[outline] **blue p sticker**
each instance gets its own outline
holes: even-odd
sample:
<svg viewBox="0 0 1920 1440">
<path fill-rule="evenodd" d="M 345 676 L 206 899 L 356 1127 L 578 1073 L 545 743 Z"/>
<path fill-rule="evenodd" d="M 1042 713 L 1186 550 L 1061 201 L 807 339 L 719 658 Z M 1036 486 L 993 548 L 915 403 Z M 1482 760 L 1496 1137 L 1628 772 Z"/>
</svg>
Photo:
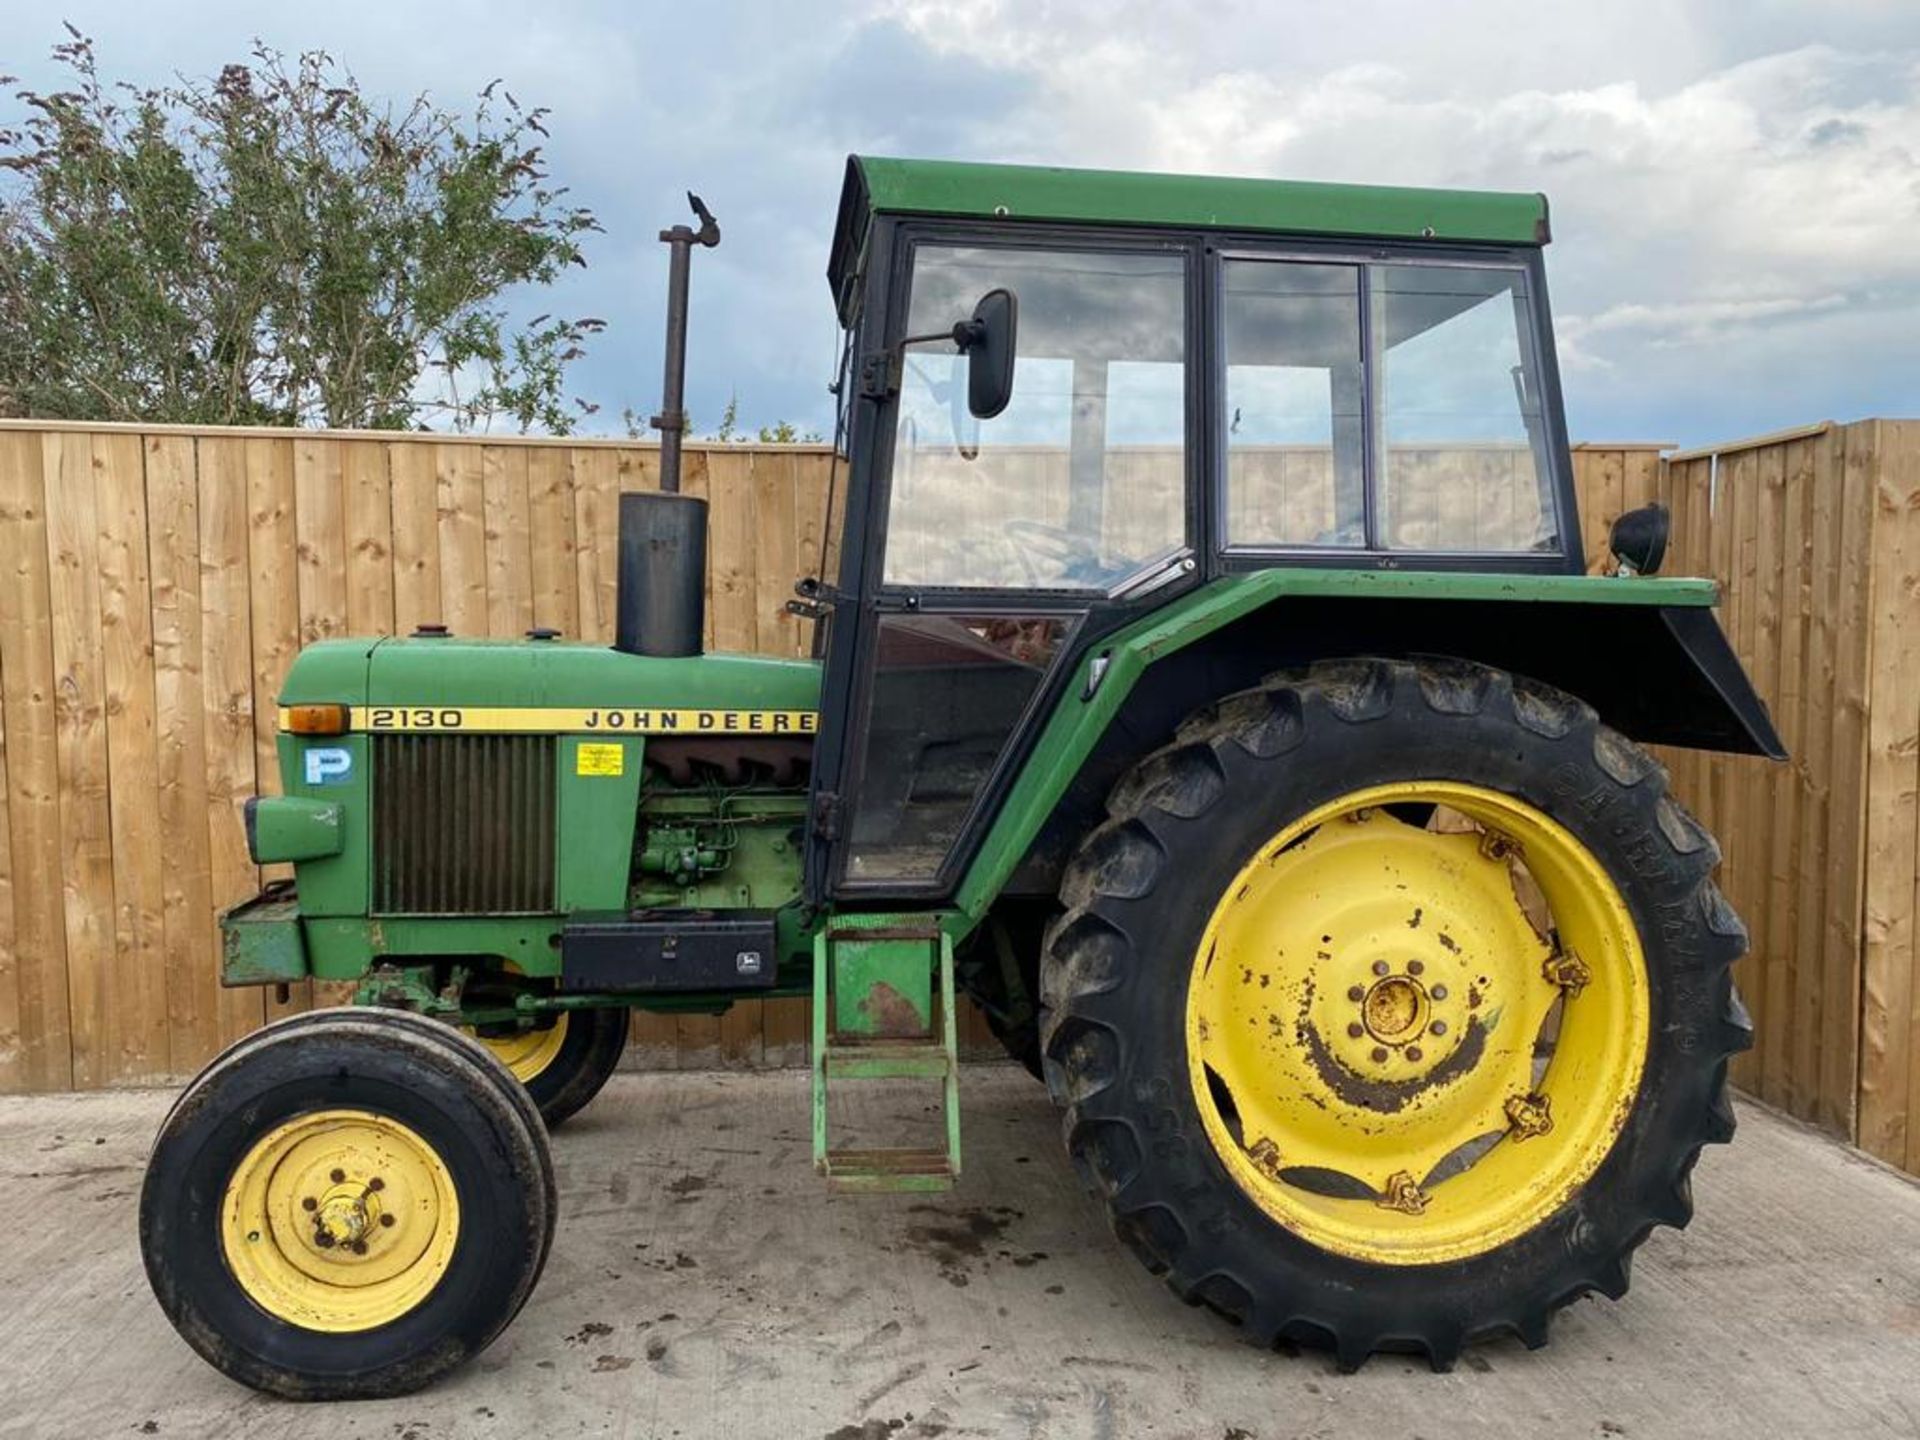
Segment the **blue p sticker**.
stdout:
<svg viewBox="0 0 1920 1440">
<path fill-rule="evenodd" d="M 348 749 L 336 747 L 319 747 L 307 750 L 304 755 L 304 771 L 306 783 L 311 786 L 328 786 L 348 783 L 352 769 L 352 755 Z"/>
</svg>

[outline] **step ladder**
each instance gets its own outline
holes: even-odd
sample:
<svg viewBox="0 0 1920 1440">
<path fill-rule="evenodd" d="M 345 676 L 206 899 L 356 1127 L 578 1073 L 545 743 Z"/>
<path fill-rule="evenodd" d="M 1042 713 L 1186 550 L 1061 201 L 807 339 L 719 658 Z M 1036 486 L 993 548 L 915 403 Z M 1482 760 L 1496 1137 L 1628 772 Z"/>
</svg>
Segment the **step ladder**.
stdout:
<svg viewBox="0 0 1920 1440">
<path fill-rule="evenodd" d="M 835 917 L 815 936 L 813 977 L 812 1128 L 814 1165 L 832 1190 L 854 1192 L 936 1191 L 951 1188 L 960 1173 L 958 1078 L 952 939 L 933 915 L 860 914 Z M 832 1082 L 900 1078 L 939 1081 L 943 1089 L 945 1147 L 833 1148 L 828 1141 L 828 1089 Z"/>
</svg>

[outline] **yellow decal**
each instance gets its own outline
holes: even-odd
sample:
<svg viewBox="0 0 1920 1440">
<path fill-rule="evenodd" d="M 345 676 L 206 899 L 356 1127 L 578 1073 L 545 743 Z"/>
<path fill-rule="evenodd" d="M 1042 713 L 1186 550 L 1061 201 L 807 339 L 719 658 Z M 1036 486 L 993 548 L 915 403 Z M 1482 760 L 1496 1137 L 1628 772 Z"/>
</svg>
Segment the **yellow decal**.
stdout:
<svg viewBox="0 0 1920 1440">
<path fill-rule="evenodd" d="M 389 732 L 562 733 L 622 733 L 642 735 L 704 734 L 811 735 L 817 731 L 818 712 L 810 710 L 494 707 L 394 706 L 356 706 L 351 709 L 351 728 L 356 731 Z"/>
<path fill-rule="evenodd" d="M 614 777 L 621 776 L 624 771 L 624 748 L 620 743 L 584 742 L 578 746 L 576 753 L 576 774 L 582 776 L 601 776 Z"/>
</svg>

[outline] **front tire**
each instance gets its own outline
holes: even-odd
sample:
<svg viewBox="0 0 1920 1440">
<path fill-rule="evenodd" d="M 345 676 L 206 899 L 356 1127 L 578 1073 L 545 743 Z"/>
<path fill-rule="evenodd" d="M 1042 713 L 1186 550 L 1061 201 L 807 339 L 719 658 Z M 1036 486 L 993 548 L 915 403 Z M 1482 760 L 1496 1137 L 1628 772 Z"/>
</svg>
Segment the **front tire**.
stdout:
<svg viewBox="0 0 1920 1440">
<path fill-rule="evenodd" d="M 422 1388 L 480 1351 L 511 1321 L 534 1287 L 549 1249 L 558 1204 L 544 1130 L 523 1089 L 485 1049 L 442 1024 L 406 1012 L 352 1008 L 292 1016 L 242 1040 L 209 1065 L 175 1103 L 156 1139 L 141 1194 L 140 1239 L 150 1283 L 169 1320 L 201 1357 L 240 1383 L 284 1398 L 321 1400 L 394 1396 Z"/>
<path fill-rule="evenodd" d="M 1067 873 L 1042 972 L 1045 1060 L 1073 1159 L 1108 1207 L 1116 1232 L 1185 1299 L 1221 1310 L 1262 1346 L 1285 1340 L 1327 1346 L 1349 1367 L 1379 1349 L 1420 1351 L 1444 1369 L 1467 1342 L 1507 1332 L 1544 1344 L 1549 1314 L 1587 1291 L 1624 1294 L 1631 1254 L 1655 1223 L 1686 1224 L 1689 1174 L 1703 1143 L 1731 1138 L 1725 1062 L 1752 1039 L 1728 972 L 1745 947 L 1745 932 L 1709 878 L 1719 855 L 1710 837 L 1668 796 L 1662 768 L 1573 697 L 1475 665 L 1355 660 L 1282 676 L 1202 711 L 1123 780 Z"/>
</svg>

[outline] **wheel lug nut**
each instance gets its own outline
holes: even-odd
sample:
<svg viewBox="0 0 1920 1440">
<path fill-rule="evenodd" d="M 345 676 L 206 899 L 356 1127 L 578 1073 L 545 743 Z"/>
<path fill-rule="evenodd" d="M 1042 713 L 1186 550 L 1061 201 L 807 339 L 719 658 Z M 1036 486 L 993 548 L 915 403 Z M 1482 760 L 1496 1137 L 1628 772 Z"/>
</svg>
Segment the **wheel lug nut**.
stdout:
<svg viewBox="0 0 1920 1440">
<path fill-rule="evenodd" d="M 384 1227 L 391 1227 L 396 1223 L 394 1214 L 388 1213 L 383 1213 L 380 1217 L 379 1223 Z"/>
<path fill-rule="evenodd" d="M 367 1244 L 363 1241 L 357 1240 L 352 1243 L 350 1247 L 354 1254 L 364 1256 L 367 1252 Z"/>
<path fill-rule="evenodd" d="M 1423 963 L 1416 959 L 1408 961 L 1407 968 L 1408 974 L 1417 976 L 1423 972 L 1424 968 Z"/>
<path fill-rule="evenodd" d="M 1384 977 L 1389 973 L 1390 969 L 1388 962 L 1381 960 L 1373 963 L 1371 968 L 1374 975 Z"/>
<path fill-rule="evenodd" d="M 1446 985 L 1434 985 L 1430 992 L 1431 998 L 1436 1001 L 1444 1001 L 1447 997 L 1448 992 Z"/>
<path fill-rule="evenodd" d="M 1359 985 L 1351 986 L 1347 993 L 1347 998 L 1356 1003 L 1362 1001 L 1365 997 L 1365 990 Z"/>
<path fill-rule="evenodd" d="M 342 1169 L 336 1168 L 330 1172 L 330 1180 L 336 1184 L 343 1183 L 346 1177 L 345 1173 Z"/>
<path fill-rule="evenodd" d="M 317 1200 L 311 1197 L 302 1198 L 301 1204 L 304 1211 L 311 1212 L 317 1210 Z"/>
<path fill-rule="evenodd" d="M 1363 1025 L 1357 1022 L 1348 1024 L 1347 1031 L 1350 1038 L 1359 1038 L 1365 1033 Z"/>
<path fill-rule="evenodd" d="M 1388 1051 L 1383 1047 L 1375 1047 L 1371 1053 L 1371 1057 L 1375 1063 L 1384 1063 L 1388 1058 Z"/>
<path fill-rule="evenodd" d="M 369 1192 L 376 1192 L 381 1191 L 384 1187 L 384 1182 L 382 1178 L 378 1176 L 374 1176 L 367 1182 L 367 1188 Z"/>
<path fill-rule="evenodd" d="M 1419 1062 L 1423 1057 L 1423 1051 L 1417 1046 L 1409 1046 L 1405 1053 L 1408 1060 L 1412 1062 Z"/>
<path fill-rule="evenodd" d="M 1447 1032 L 1447 1026 L 1445 1022 L 1441 1020 L 1435 1020 L 1430 1027 L 1430 1031 L 1435 1037 L 1444 1036 Z"/>
</svg>

